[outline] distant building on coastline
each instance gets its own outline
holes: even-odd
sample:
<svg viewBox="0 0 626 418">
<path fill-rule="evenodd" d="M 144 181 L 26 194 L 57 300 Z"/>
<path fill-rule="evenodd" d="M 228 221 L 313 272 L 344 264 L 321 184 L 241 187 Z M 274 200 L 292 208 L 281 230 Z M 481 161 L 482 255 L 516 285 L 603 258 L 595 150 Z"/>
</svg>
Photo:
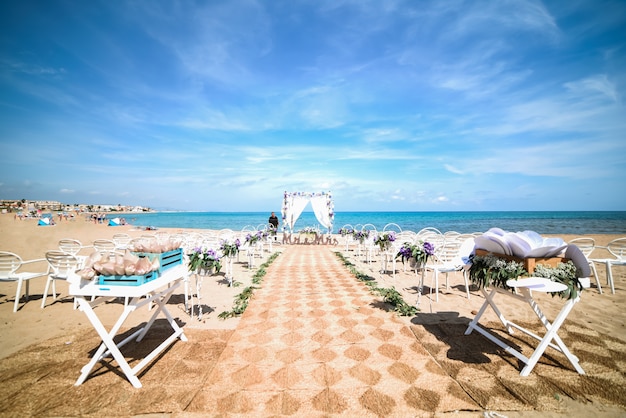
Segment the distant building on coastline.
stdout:
<svg viewBox="0 0 626 418">
<path fill-rule="evenodd" d="M 21 212 L 19 211 L 32 212 L 48 211 L 57 212 L 146 212 L 152 212 L 150 208 L 139 206 L 100 204 L 101 205 L 87 204 L 68 204 L 55 201 L 51 201 L 29 200 L 25 199 L 17 200 L 6 200 L 2 199 L 0 202 L 0 209 L 3 213 L 10 212 Z"/>
</svg>

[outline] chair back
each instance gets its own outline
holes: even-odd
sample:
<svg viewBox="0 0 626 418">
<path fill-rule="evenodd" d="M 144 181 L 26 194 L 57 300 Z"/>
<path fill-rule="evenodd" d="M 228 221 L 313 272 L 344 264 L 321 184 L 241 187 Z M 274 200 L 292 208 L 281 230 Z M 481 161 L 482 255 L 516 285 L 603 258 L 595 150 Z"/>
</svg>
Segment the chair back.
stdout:
<svg viewBox="0 0 626 418">
<path fill-rule="evenodd" d="M 401 233 L 402 231 L 401 227 L 398 224 L 394 223 L 387 223 L 383 228 L 383 232 L 393 231 L 397 233 Z"/>
<path fill-rule="evenodd" d="M 73 255 L 77 255 L 82 248 L 82 244 L 80 241 L 73 239 L 61 239 L 58 244 L 61 251 Z"/>
<path fill-rule="evenodd" d="M 113 234 L 112 240 L 115 244 L 117 249 L 126 249 L 130 243 L 131 241 L 131 236 L 127 234 L 123 233 Z"/>
<path fill-rule="evenodd" d="M 241 231 L 243 234 L 244 237 L 245 235 L 245 233 L 248 232 L 255 232 L 257 230 L 254 226 L 250 225 L 247 225 L 243 227 Z"/>
<path fill-rule="evenodd" d="M 367 230 L 375 232 L 377 232 L 377 231 L 376 227 L 372 224 L 368 224 L 370 223 L 363 225 L 361 228 L 362 231 Z"/>
<path fill-rule="evenodd" d="M 569 243 L 577 246 L 587 259 L 595 249 L 595 239 L 588 237 L 579 237 L 581 238 L 576 238 L 569 241 Z"/>
<path fill-rule="evenodd" d="M 626 261 L 626 238 L 620 238 L 613 240 L 607 244 L 607 248 L 610 253 L 620 261 Z"/>
<path fill-rule="evenodd" d="M 22 264 L 22 259 L 17 255 L 13 253 L 7 252 L 0 252 L 0 280 L 15 280 L 14 276 L 16 271 L 19 269 Z"/>
<path fill-rule="evenodd" d="M 435 249 L 435 254 L 436 260 L 440 263 L 444 264 L 449 263 L 453 263 L 459 259 L 459 253 L 461 246 L 461 242 L 454 240 L 445 243 L 439 250 Z"/>
<path fill-rule="evenodd" d="M 45 257 L 51 269 L 51 276 L 57 279 L 68 279 L 79 267 L 79 259 L 73 255 L 60 251 L 47 251 Z"/>
<path fill-rule="evenodd" d="M 435 254 L 437 254 L 442 250 L 445 245 L 446 241 L 445 235 L 435 228 L 428 227 L 430 228 L 425 228 L 419 231 L 415 239 L 416 243 L 421 241 L 422 242 L 427 242 L 431 243 L 434 247 Z"/>
<path fill-rule="evenodd" d="M 101 252 L 114 252 L 116 249 L 116 245 L 114 241 L 106 239 L 98 239 L 94 241 L 93 242 L 93 246 L 96 251 Z"/>
<path fill-rule="evenodd" d="M 396 242 L 400 242 L 400 246 L 406 242 L 412 243 L 414 242 L 416 237 L 416 233 L 412 231 L 402 231 L 396 235 Z"/>
<path fill-rule="evenodd" d="M 430 234 L 443 235 L 441 231 L 436 228 L 432 227 L 426 227 L 417 232 L 418 235 Z"/>
</svg>

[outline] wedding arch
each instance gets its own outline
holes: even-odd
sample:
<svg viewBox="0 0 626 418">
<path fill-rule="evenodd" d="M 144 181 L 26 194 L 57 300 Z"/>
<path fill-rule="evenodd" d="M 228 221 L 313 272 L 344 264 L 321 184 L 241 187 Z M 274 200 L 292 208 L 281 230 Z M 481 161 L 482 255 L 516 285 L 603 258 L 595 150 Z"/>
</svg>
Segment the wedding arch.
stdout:
<svg viewBox="0 0 626 418">
<path fill-rule="evenodd" d="M 332 232 L 334 216 L 334 206 L 330 192 L 309 193 L 303 192 L 285 192 L 282 208 L 283 231 L 286 227 L 292 233 L 295 223 L 308 203 L 311 202 L 314 213 L 319 223 L 324 227 L 328 229 L 328 233 Z"/>
</svg>

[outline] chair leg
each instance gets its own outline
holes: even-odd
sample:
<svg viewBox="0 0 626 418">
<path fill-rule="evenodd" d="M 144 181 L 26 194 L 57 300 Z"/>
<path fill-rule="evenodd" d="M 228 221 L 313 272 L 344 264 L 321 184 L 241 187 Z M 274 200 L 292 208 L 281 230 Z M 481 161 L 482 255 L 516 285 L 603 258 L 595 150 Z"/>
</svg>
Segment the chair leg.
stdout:
<svg viewBox="0 0 626 418">
<path fill-rule="evenodd" d="M 613 294 L 615 294 L 614 284 L 612 274 L 611 262 L 612 261 L 608 260 L 606 262 L 607 280 L 609 285 L 610 285 L 612 295 Z"/>
<path fill-rule="evenodd" d="M 189 275 L 188 273 L 185 277 L 184 282 L 184 294 L 185 299 L 184 303 L 185 311 L 188 311 L 189 307 Z"/>
<path fill-rule="evenodd" d="M 47 297 L 50 284 L 51 281 L 53 281 L 49 276 L 46 282 L 45 288 L 42 300 L 41 308 L 43 309 L 45 306 L 45 302 Z"/>
<path fill-rule="evenodd" d="M 595 262 L 591 261 L 590 260 L 589 264 L 593 273 L 596 283 L 599 293 L 601 294 L 603 293 L 599 278 L 597 272 L 595 265 Z"/>
<path fill-rule="evenodd" d="M 466 292 L 469 301 L 470 298 L 469 285 L 468 283 L 467 270 L 464 269 L 463 272 L 462 272 L 465 284 Z"/>
<path fill-rule="evenodd" d="M 19 280 L 18 278 L 17 288 L 14 305 L 13 312 L 16 312 L 19 306 L 19 304 L 21 293 L 21 289 L 23 280 L 20 278 Z"/>
<path fill-rule="evenodd" d="M 434 289 L 436 297 L 436 302 L 438 302 L 438 271 L 435 267 L 435 269 L 433 269 L 433 273 Z M 433 288 L 432 290 L 432 286 L 430 292 L 432 295 Z"/>
</svg>

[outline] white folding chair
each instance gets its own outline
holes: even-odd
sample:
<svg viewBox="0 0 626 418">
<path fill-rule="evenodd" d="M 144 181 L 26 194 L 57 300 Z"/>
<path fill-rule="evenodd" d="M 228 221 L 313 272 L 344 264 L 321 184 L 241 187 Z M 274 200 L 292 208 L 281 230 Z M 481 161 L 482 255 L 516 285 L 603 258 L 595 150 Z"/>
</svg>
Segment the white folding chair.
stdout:
<svg viewBox="0 0 626 418">
<path fill-rule="evenodd" d="M 611 290 L 613 294 L 615 293 L 613 277 L 612 272 L 612 266 L 626 266 L 626 238 L 619 238 L 608 242 L 607 247 L 608 251 L 616 258 L 614 259 L 606 259 L 607 275 L 607 279 L 611 287 Z"/>
<path fill-rule="evenodd" d="M 115 244 L 116 251 L 117 250 L 125 250 L 129 248 L 130 243 L 132 239 L 130 235 L 125 233 L 118 233 L 113 235 L 112 240 Z"/>
<path fill-rule="evenodd" d="M 98 239 L 93 241 L 93 248 L 97 251 L 103 253 L 112 253 L 116 251 L 116 245 L 114 241 L 106 239 Z"/>
<path fill-rule="evenodd" d="M 63 252 L 73 255 L 78 259 L 79 263 L 79 268 L 82 268 L 88 256 L 78 256 L 79 252 L 84 248 L 81 242 L 77 240 L 73 239 L 61 239 L 59 242 L 59 249 Z"/>
<path fill-rule="evenodd" d="M 50 267 L 48 274 L 41 306 L 42 310 L 44 308 L 50 286 L 52 283 L 52 293 L 53 299 L 57 298 L 56 288 L 55 284 L 57 280 L 69 281 L 71 275 L 75 273 L 80 268 L 80 261 L 73 255 L 60 251 L 47 251 L 45 257 Z M 76 302 L 74 302 L 74 308 L 76 308 Z"/>
<path fill-rule="evenodd" d="M 448 277 L 450 273 L 462 270 L 463 264 L 460 260 L 459 252 L 461 243 L 455 240 L 444 243 L 443 247 L 435 248 L 435 255 L 430 257 L 424 268 L 428 271 L 433 271 L 433 276 L 434 288 L 436 296 L 436 302 L 438 302 L 439 284 L 439 274 L 444 272 L 446 281 L 446 288 L 449 288 L 449 284 Z M 469 289 L 466 276 L 464 276 L 467 290 L 469 300 Z M 431 286 L 430 292 L 432 295 L 433 286 Z"/>
<path fill-rule="evenodd" d="M 0 282 L 17 282 L 17 287 L 13 311 L 16 312 L 18 308 L 23 284 L 25 283 L 25 301 L 28 301 L 29 295 L 29 281 L 35 278 L 45 276 L 48 272 L 48 270 L 36 272 L 17 272 L 25 265 L 45 261 L 45 259 L 36 259 L 24 261 L 16 254 L 8 252 L 0 252 Z"/>
</svg>

